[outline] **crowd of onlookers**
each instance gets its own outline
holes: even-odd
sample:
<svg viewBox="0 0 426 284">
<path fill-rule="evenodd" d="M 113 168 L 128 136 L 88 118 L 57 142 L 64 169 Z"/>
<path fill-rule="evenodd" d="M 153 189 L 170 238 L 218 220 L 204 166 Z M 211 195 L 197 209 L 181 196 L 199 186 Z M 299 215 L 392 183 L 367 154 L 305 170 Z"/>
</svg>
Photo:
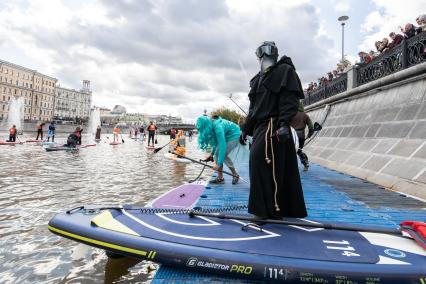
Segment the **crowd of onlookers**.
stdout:
<svg viewBox="0 0 426 284">
<path fill-rule="evenodd" d="M 346 59 L 344 59 L 344 60 L 338 63 L 336 69 L 319 78 L 318 77 L 318 82 L 310 82 L 308 86 L 304 91 L 305 91 L 305 93 L 314 91 L 319 88 L 327 85 L 334 79 L 340 77 L 340 75 L 344 73 L 348 70 L 351 65 L 350 61 Z"/>
<path fill-rule="evenodd" d="M 401 32 L 402 34 L 391 32 L 389 35 L 390 40 L 386 37 L 380 41 L 376 41 L 375 44 L 376 51 L 371 50 L 370 52 L 359 51 L 358 55 L 360 60 L 361 61 L 355 64 L 361 66 L 367 64 L 372 61 L 375 57 L 392 49 L 399 45 L 404 39 L 408 39 L 418 34 L 426 31 L 426 14 L 424 14 L 419 16 L 416 20 L 418 26 L 408 23 L 403 27 L 405 28 L 400 27 Z M 333 79 L 337 78 L 344 73 L 351 67 L 351 63 L 346 59 L 338 64 L 336 69 L 328 73 L 320 78 L 318 78 L 318 82 L 310 82 L 307 88 L 304 90 L 306 94 L 314 91 L 321 87 L 325 86 L 330 83 Z"/>
<path fill-rule="evenodd" d="M 370 62 L 376 57 L 381 54 L 393 49 L 400 44 L 404 39 L 408 39 L 418 34 L 426 31 L 426 14 L 424 14 L 419 16 L 416 20 L 418 25 L 417 27 L 411 23 L 407 23 L 404 27 L 400 27 L 401 34 L 393 32 L 392 31 L 389 35 L 390 40 L 386 37 L 380 41 L 376 41 L 375 44 L 376 51 L 372 50 L 369 52 L 360 51 L 358 54 L 360 61 L 357 65 L 364 65 Z"/>
</svg>

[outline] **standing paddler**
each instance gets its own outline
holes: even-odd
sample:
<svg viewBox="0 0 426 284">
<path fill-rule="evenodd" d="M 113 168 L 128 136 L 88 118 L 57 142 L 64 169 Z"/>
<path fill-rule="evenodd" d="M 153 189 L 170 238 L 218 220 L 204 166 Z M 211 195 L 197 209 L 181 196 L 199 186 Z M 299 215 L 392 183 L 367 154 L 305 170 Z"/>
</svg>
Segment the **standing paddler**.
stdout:
<svg viewBox="0 0 426 284">
<path fill-rule="evenodd" d="M 56 122 L 52 121 L 49 126 L 48 132 L 48 136 L 47 140 L 49 143 L 50 139 L 51 138 L 52 138 L 52 142 L 54 142 L 56 128 L 55 123 Z"/>
<path fill-rule="evenodd" d="M 150 142 L 152 138 L 152 147 L 154 147 L 154 141 L 157 129 L 157 126 L 151 121 L 149 126 L 147 127 L 148 135 L 148 146 L 150 146 Z"/>
<path fill-rule="evenodd" d="M 290 58 L 284 55 L 277 63 L 278 55 L 278 50 L 274 42 L 265 42 L 256 49 L 256 55 L 260 63 L 260 72 L 250 80 L 251 89 L 249 93 L 250 106 L 240 139 L 240 143 L 244 144 L 247 135 L 253 136 L 253 143 L 250 149 L 250 190 L 248 212 L 260 219 L 280 219 L 284 217 L 306 217 L 307 215 L 298 167 L 296 152 L 289 125 L 298 110 L 299 100 L 304 98 L 302 87 L 294 66 Z"/>
<path fill-rule="evenodd" d="M 304 111 L 303 101 L 300 101 L 299 106 L 299 110 L 293 118 L 290 124 L 296 131 L 298 137 L 299 143 L 299 148 L 297 153 L 301 162 L 304 166 L 304 171 L 308 171 L 309 165 L 308 156 L 302 151 L 305 141 L 305 131 L 306 125 L 309 129 L 307 138 L 309 138 L 313 135 L 314 131 L 314 127 L 310 118 Z"/>
<path fill-rule="evenodd" d="M 37 135 L 36 139 L 37 141 L 39 139 L 39 135 L 42 141 L 43 139 L 43 126 L 46 124 L 43 122 L 37 125 Z"/>
<path fill-rule="evenodd" d="M 13 125 L 9 130 L 9 138 L 8 142 L 16 142 L 16 140 L 17 130 L 16 125 Z"/>
<path fill-rule="evenodd" d="M 102 126 L 98 125 L 96 130 L 95 137 L 96 140 L 100 140 L 101 138 L 100 139 L 101 135 L 101 127 Z"/>
</svg>

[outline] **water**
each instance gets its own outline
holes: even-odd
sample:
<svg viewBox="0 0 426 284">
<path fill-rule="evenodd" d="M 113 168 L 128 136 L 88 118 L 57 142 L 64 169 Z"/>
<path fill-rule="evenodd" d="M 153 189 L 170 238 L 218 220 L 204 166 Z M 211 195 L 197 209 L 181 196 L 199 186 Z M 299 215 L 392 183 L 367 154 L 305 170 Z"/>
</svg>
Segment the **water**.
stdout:
<svg viewBox="0 0 426 284">
<path fill-rule="evenodd" d="M 9 104 L 9 111 L 7 121 L 2 123 L 4 129 L 8 129 L 13 126 L 11 125 L 16 125 L 17 130 L 19 131 L 23 130 L 24 107 L 24 98 L 21 97 L 17 98 L 13 97 L 15 98 L 12 98 Z"/>
<path fill-rule="evenodd" d="M 99 108 L 94 108 L 91 112 L 89 122 L 89 133 L 95 136 L 97 128 L 97 127 L 101 125 L 100 110 Z"/>
<path fill-rule="evenodd" d="M 47 230 L 47 223 L 54 214 L 84 204 L 127 204 L 142 205 L 160 194 L 197 176 L 201 168 L 193 164 L 178 164 L 165 158 L 162 152 L 154 154 L 145 149 L 146 143 L 135 141 L 123 136 L 125 143 L 117 146 L 112 146 L 107 143 L 112 139 L 111 135 L 102 135 L 103 140 L 98 146 L 82 149 L 78 153 L 60 152 L 47 152 L 41 147 L 30 143 L 13 146 L 0 146 L 0 283 L 114 283 L 133 282 L 144 283 L 149 282 L 157 265 L 128 259 L 108 259 L 104 251 L 83 245 L 54 235 Z M 188 144 L 188 156 L 198 158 L 206 156 L 197 150 L 194 141 Z M 159 136 L 159 146 L 169 141 L 167 136 Z M 93 143 L 91 135 L 83 138 L 83 143 Z M 59 135 L 54 141 L 65 141 L 66 137 Z M 204 174 L 209 177 L 211 171 Z"/>
</svg>

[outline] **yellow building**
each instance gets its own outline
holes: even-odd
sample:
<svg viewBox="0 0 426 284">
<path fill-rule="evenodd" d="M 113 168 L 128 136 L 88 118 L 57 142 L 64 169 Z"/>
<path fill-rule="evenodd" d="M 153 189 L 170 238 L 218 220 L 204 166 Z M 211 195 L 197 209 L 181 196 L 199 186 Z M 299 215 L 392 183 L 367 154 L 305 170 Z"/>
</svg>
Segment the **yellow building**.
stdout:
<svg viewBox="0 0 426 284">
<path fill-rule="evenodd" d="M 23 98 L 24 104 L 24 120 L 50 121 L 53 116 L 55 93 L 55 87 L 58 79 L 43 74 L 31 69 L 26 68 L 6 61 L 0 60 L 0 120 L 5 120 L 8 116 L 8 111 L 9 103 L 12 98 Z"/>
</svg>

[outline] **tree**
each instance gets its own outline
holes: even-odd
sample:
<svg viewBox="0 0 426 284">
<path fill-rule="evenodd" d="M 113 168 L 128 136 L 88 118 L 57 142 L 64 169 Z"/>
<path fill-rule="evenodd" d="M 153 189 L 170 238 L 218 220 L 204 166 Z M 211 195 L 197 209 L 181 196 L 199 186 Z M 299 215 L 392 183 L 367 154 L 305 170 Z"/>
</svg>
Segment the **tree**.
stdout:
<svg viewBox="0 0 426 284">
<path fill-rule="evenodd" d="M 211 116 L 212 116 L 216 115 L 233 122 L 238 124 L 239 120 L 242 118 L 244 118 L 245 117 L 234 110 L 229 109 L 225 107 L 221 107 L 211 112 Z"/>
</svg>

